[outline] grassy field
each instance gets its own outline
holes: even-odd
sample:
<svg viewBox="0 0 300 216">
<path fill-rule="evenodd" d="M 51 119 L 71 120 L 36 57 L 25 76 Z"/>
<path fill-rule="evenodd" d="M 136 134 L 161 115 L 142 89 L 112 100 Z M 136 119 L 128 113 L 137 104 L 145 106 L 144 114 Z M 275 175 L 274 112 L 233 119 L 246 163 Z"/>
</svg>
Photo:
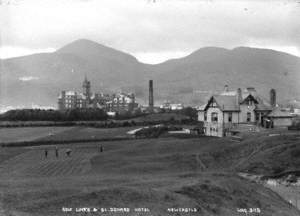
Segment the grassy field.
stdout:
<svg viewBox="0 0 300 216">
<path fill-rule="evenodd" d="M 139 127 L 110 128 L 99 128 L 83 127 L 75 126 L 73 127 L 31 127 L 9 128 L 0 128 L 0 142 L 3 143 L 10 142 L 33 141 L 33 140 L 37 141 L 42 140 L 40 141 L 53 140 L 74 140 L 97 139 L 115 137 L 128 137 L 127 132 L 134 129 Z"/>
<path fill-rule="evenodd" d="M 130 136 L 127 133 L 128 131 L 133 130 L 140 127 L 133 127 L 113 128 L 101 128 L 81 127 L 74 127 L 71 129 L 66 131 L 62 131 L 61 133 L 54 134 L 54 135 L 41 138 L 38 140 L 67 140 L 74 139 L 72 140 L 85 139 L 99 139 L 103 138 L 120 137 L 126 137 Z"/>
<path fill-rule="evenodd" d="M 36 140 L 36 139 L 46 137 L 50 134 L 56 135 L 58 133 L 72 129 L 72 127 L 22 127 L 18 128 L 0 128 L 0 141 L 1 143 L 6 142 L 29 141 Z"/>
<path fill-rule="evenodd" d="M 254 160 L 265 163 L 262 169 L 253 171 L 259 172 L 268 171 L 267 167 L 272 154 L 261 157 L 259 152 L 276 150 L 278 145 L 285 145 L 284 141 L 289 142 L 288 146 L 292 146 L 292 142 L 297 143 L 297 135 L 287 135 L 283 137 L 270 137 L 263 135 L 254 138 L 250 136 L 242 142 L 234 142 L 227 138 L 222 139 L 205 137 L 190 139 L 162 138 L 158 139 L 121 141 L 117 142 L 83 143 L 68 145 L 59 145 L 59 156 L 55 156 L 54 146 L 32 147 L 4 148 L 0 150 L 5 159 L 0 160 L 0 215 L 32 216 L 49 215 L 86 215 L 74 211 L 67 213 L 62 212 L 62 207 L 94 207 L 98 208 L 127 207 L 131 209 L 131 214 L 107 212 L 100 215 L 138 215 L 134 208 L 142 207 L 150 209 L 151 213 L 142 213 L 139 215 L 204 215 L 237 216 L 246 214 L 237 211 L 242 209 L 259 208 L 261 213 L 255 215 L 274 216 L 298 216 L 299 212 L 276 194 L 263 186 L 237 176 L 236 171 L 248 170 Z M 52 136 L 60 139 L 81 137 L 118 135 L 126 134 L 126 129 L 107 130 L 90 128 L 73 128 L 69 130 L 62 131 Z M 198 212 L 180 213 L 168 212 L 168 208 L 196 208 Z M 46 147 L 50 154 L 45 159 L 44 152 Z M 66 154 L 67 149 L 73 150 L 69 158 Z M 100 144 L 104 147 L 104 152 L 99 151 Z"/>
</svg>

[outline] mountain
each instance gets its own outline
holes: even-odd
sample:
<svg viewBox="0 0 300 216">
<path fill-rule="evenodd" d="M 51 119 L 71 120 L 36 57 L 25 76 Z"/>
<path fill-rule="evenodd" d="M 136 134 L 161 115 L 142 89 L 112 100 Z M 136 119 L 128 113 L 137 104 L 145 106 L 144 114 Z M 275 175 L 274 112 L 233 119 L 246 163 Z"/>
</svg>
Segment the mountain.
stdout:
<svg viewBox="0 0 300 216">
<path fill-rule="evenodd" d="M 174 89 L 176 85 L 177 90 L 190 85 L 194 90 L 207 91 L 221 90 L 226 83 L 230 88 L 235 89 L 239 87 L 243 87 L 253 86 L 266 97 L 268 97 L 270 88 L 275 88 L 280 101 L 290 98 L 299 97 L 300 89 L 299 83 L 300 77 L 300 58 L 284 53 L 266 49 L 262 49 L 242 47 L 236 48 L 232 50 L 228 50 L 223 48 L 208 47 L 200 49 L 185 57 L 180 59 L 170 60 L 154 66 L 155 70 L 159 72 L 160 82 L 165 83 L 170 83 L 169 88 Z"/>
<path fill-rule="evenodd" d="M 57 96 L 61 90 L 81 90 L 82 79 L 86 74 L 91 81 L 93 91 L 113 92 L 120 90 L 135 92 L 141 101 L 147 102 L 147 85 L 148 79 L 154 79 L 155 101 L 161 101 L 167 99 L 188 104 L 196 105 L 202 102 L 208 93 L 222 90 L 225 83 L 232 89 L 243 87 L 253 86 L 267 98 L 271 88 L 276 88 L 279 101 L 299 99 L 300 87 L 298 80 L 300 80 L 300 58 L 284 53 L 272 50 L 241 47 L 231 50 L 215 47 L 202 48 L 183 58 L 169 60 L 160 64 L 152 65 L 141 63 L 133 56 L 109 47 L 84 39 L 80 39 L 64 46 L 53 53 L 44 53 L 8 59 L 0 60 L 1 79 L 0 96 L 0 106 L 15 106 L 37 104 L 45 106 L 56 106 Z"/>
</svg>

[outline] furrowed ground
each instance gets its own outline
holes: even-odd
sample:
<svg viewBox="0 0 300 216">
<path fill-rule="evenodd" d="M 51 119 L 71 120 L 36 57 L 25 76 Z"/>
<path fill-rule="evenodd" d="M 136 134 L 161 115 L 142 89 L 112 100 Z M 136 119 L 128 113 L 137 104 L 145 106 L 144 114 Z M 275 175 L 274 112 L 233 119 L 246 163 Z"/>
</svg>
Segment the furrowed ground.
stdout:
<svg viewBox="0 0 300 216">
<path fill-rule="evenodd" d="M 145 207 L 150 209 L 151 213 L 143 213 L 139 215 L 220 215 L 224 216 L 245 215 L 237 209 L 259 208 L 262 212 L 256 215 L 288 216 L 299 215 L 299 211 L 269 189 L 238 176 L 236 172 L 249 171 L 259 174 L 275 174 L 278 170 L 283 171 L 295 170 L 299 165 L 299 157 L 295 157 L 299 149 L 299 134 L 287 134 L 279 136 L 270 137 L 265 134 L 258 136 L 250 136 L 241 142 L 236 142 L 226 138 L 222 139 L 218 138 L 203 137 L 187 139 L 172 138 L 142 139 L 113 142 L 83 143 L 63 145 L 57 145 L 59 149 L 59 156 L 55 157 L 55 146 L 19 147 L 1 148 L 0 173 L 0 215 L 82 215 L 73 211 L 69 213 L 62 212 L 62 207 L 94 207 L 98 208 L 123 207 L 134 208 Z M 89 128 L 70 128 L 70 130 L 59 131 L 52 135 L 37 139 L 73 139 L 84 136 L 124 136 L 129 128 L 116 128 L 112 130 Z M 196 208 L 197 212 L 181 213 L 168 212 L 167 208 Z M 127 215 L 129 214 L 108 212 L 100 215 Z M 69 158 L 66 154 L 67 149 L 73 150 Z M 44 154 L 46 148 L 49 153 L 46 159 Z M 100 153 L 100 144 L 105 149 Z M 134 211 L 130 215 L 136 215 Z"/>
</svg>

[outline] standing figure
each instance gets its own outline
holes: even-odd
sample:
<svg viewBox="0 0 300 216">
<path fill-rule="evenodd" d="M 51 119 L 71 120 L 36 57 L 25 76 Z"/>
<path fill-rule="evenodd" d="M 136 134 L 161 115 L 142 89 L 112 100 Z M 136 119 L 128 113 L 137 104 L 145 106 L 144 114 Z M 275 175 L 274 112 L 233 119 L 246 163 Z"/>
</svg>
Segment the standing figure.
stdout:
<svg viewBox="0 0 300 216">
<path fill-rule="evenodd" d="M 67 149 L 66 152 L 67 156 L 69 157 L 71 154 L 72 150 L 71 149 Z"/>
<path fill-rule="evenodd" d="M 45 148 L 44 155 L 45 153 L 45 158 L 47 158 L 48 154 L 48 150 L 46 149 Z"/>
<path fill-rule="evenodd" d="M 102 151 L 104 150 L 102 144 L 100 147 L 100 152 L 104 152 Z"/>
<path fill-rule="evenodd" d="M 55 153 L 57 159 L 58 157 L 58 147 L 56 145 L 55 149 Z"/>
</svg>

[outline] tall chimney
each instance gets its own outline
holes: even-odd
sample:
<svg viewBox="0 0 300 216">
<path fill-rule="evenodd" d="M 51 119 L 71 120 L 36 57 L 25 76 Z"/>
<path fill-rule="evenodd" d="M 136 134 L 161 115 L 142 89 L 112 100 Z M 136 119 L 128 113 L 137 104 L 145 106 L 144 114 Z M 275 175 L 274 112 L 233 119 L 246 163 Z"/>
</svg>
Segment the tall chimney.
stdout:
<svg viewBox="0 0 300 216">
<path fill-rule="evenodd" d="M 149 80 L 149 107 L 150 111 L 153 111 L 154 102 L 153 93 L 153 80 Z"/>
<path fill-rule="evenodd" d="M 238 88 L 237 91 L 236 97 L 238 98 L 236 100 L 238 107 L 242 101 L 242 93 L 241 88 Z"/>
<path fill-rule="evenodd" d="M 276 90 L 275 89 L 271 89 L 270 92 L 270 105 L 273 107 L 277 106 L 276 105 Z"/>
</svg>

